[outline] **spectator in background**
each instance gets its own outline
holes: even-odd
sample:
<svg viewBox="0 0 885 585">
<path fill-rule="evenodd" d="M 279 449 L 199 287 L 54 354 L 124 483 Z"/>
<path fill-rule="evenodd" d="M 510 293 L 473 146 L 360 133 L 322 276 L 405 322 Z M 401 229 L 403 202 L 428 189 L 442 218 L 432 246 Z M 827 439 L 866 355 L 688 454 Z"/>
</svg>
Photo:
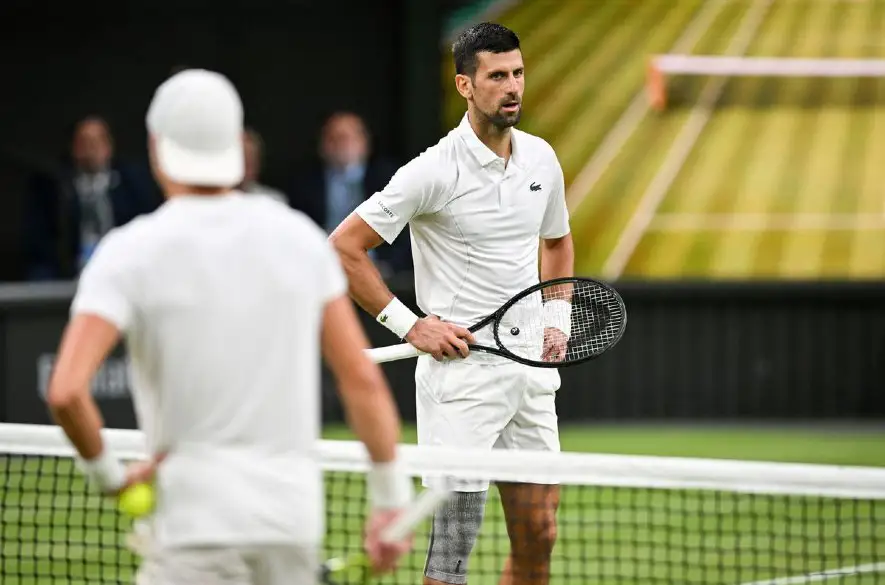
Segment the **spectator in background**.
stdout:
<svg viewBox="0 0 885 585">
<path fill-rule="evenodd" d="M 58 280 L 75 278 L 88 260 L 98 242 L 110 229 L 124 224 L 141 214 L 152 211 L 160 202 L 153 183 L 146 174 L 115 160 L 111 132 L 105 120 L 94 115 L 79 121 L 75 126 L 70 147 L 69 157 L 57 171 L 37 174 L 31 178 L 25 205 L 24 242 L 28 280 Z"/>
<path fill-rule="evenodd" d="M 258 180 L 260 176 L 264 149 L 264 144 L 260 135 L 253 128 L 247 128 L 244 133 L 244 147 L 245 169 L 243 182 L 238 189 L 244 192 L 269 196 L 287 204 L 287 199 L 284 193 L 267 185 L 262 184 Z"/>
<path fill-rule="evenodd" d="M 293 207 L 304 212 L 329 233 L 361 203 L 376 192 L 384 188 L 397 169 L 394 164 L 377 156 L 372 156 L 369 131 L 361 117 L 351 112 L 337 112 L 327 119 L 322 129 L 319 147 L 319 161 L 297 177 L 290 190 L 290 200 Z M 411 270 L 411 249 L 409 239 L 404 237 L 402 243 L 398 240 L 391 246 L 384 245 L 374 250 L 373 254 L 384 277 L 393 273 Z"/>
</svg>

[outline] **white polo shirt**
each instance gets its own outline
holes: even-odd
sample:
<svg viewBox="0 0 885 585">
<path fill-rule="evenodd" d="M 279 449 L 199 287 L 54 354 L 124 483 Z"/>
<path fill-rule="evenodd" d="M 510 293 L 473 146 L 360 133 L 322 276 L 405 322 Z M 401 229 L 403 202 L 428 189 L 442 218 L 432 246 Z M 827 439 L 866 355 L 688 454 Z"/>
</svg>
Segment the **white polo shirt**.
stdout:
<svg viewBox="0 0 885 585">
<path fill-rule="evenodd" d="M 322 230 L 305 216 L 269 198 L 233 193 L 222 196 L 181 196 L 170 199 L 160 209 L 106 235 L 80 278 L 71 313 L 98 314 L 123 331 L 131 363 L 133 397 L 138 419 L 152 453 L 169 451 L 158 477 L 158 506 L 154 521 L 155 538 L 160 546 L 259 543 L 317 543 L 323 535 L 322 475 L 312 454 L 320 432 L 321 323 L 326 303 L 346 294 L 346 281 L 338 259 Z"/>
<path fill-rule="evenodd" d="M 543 139 L 513 128 L 511 132 L 512 153 L 508 164 L 482 143 L 471 128 L 466 113 L 460 125 L 430 148 L 398 170 L 387 186 L 360 205 L 355 211 L 387 242 L 391 244 L 408 223 L 411 235 L 417 300 L 420 311 L 463 326 L 470 326 L 493 312 L 515 294 L 539 281 L 538 266 L 539 238 L 559 238 L 570 232 L 562 170 L 552 147 Z M 492 343 L 489 327 L 479 334 L 479 342 Z"/>
</svg>

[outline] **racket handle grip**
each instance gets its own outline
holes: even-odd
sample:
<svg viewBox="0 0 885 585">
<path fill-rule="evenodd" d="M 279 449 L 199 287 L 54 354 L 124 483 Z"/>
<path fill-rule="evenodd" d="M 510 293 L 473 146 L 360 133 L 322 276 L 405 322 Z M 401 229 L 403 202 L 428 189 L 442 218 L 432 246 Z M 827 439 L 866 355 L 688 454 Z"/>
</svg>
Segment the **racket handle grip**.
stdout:
<svg viewBox="0 0 885 585">
<path fill-rule="evenodd" d="M 376 363 L 383 363 L 416 357 L 423 353 L 409 343 L 375 348 L 366 350 L 369 357 Z"/>
<path fill-rule="evenodd" d="M 410 534 L 417 525 L 433 514 L 437 507 L 450 497 L 452 492 L 448 490 L 432 489 L 425 489 L 415 501 L 398 516 L 396 520 L 386 527 L 379 537 L 385 542 L 395 542 L 403 539 Z"/>
</svg>

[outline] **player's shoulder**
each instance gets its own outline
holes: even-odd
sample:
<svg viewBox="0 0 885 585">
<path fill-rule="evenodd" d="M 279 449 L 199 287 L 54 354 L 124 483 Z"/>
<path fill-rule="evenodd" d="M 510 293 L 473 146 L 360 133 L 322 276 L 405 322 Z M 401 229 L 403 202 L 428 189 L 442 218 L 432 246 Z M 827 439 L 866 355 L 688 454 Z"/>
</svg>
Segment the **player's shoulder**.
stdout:
<svg viewBox="0 0 885 585">
<path fill-rule="evenodd" d="M 266 206 L 266 210 L 268 214 L 268 219 L 277 222 L 281 228 L 293 238 L 308 240 L 313 242 L 327 239 L 327 234 L 316 222 L 305 213 L 289 206 L 284 203 L 275 201 L 269 201 Z"/>
<path fill-rule="evenodd" d="M 459 172 L 459 157 L 456 142 L 453 136 L 450 132 L 435 144 L 428 147 L 399 169 L 396 174 L 402 179 L 434 185 L 433 186 L 445 191 L 445 187 L 454 185 L 457 180 Z"/>
<path fill-rule="evenodd" d="M 453 130 L 440 139 L 437 143 L 430 146 L 418 155 L 414 160 L 421 161 L 422 165 L 426 170 L 439 174 L 443 174 L 457 171 L 459 156 L 456 137 Z"/>
<path fill-rule="evenodd" d="M 554 149 L 550 143 L 541 137 L 513 127 L 512 131 L 516 140 L 517 146 L 520 150 L 520 155 L 528 158 L 533 162 L 543 164 L 558 164 L 558 159 Z"/>
<path fill-rule="evenodd" d="M 156 233 L 154 227 L 157 222 L 158 210 L 139 216 L 120 226 L 114 227 L 103 236 L 100 242 L 101 247 L 112 252 L 119 250 L 124 251 L 129 251 L 145 247 L 153 238 Z"/>
</svg>

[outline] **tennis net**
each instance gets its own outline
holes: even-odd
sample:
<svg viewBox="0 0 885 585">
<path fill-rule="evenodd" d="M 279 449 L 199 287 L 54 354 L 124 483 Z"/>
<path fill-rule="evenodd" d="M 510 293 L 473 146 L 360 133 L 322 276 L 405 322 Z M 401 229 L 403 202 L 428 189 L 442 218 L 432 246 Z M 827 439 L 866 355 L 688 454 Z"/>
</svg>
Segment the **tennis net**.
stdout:
<svg viewBox="0 0 885 585">
<path fill-rule="evenodd" d="M 560 584 L 678 584 L 785 585 L 826 581 L 850 584 L 885 583 L 885 469 L 571 453 L 483 452 L 402 446 L 403 463 L 416 478 L 423 474 L 505 482 L 537 482 L 555 478 L 563 485 L 550 582 Z M 0 582 L 4 585 L 71 585 L 131 583 L 138 559 L 126 549 L 125 539 L 132 526 L 109 502 L 88 489 L 72 461 L 73 451 L 58 427 L 0 424 Z M 326 474 L 327 532 L 324 554 L 334 556 L 359 551 L 366 506 L 364 482 L 367 460 L 362 444 L 350 441 L 320 441 L 317 452 Z M 510 547 L 498 496 L 494 487 L 489 493 L 485 521 L 469 564 L 471 585 L 496 584 Z M 429 522 L 418 529 L 415 549 L 397 572 L 378 582 L 412 584 L 421 582 Z M 110 430 L 105 434 L 116 455 L 129 460 L 141 458 L 143 441 L 138 431 Z"/>
</svg>

